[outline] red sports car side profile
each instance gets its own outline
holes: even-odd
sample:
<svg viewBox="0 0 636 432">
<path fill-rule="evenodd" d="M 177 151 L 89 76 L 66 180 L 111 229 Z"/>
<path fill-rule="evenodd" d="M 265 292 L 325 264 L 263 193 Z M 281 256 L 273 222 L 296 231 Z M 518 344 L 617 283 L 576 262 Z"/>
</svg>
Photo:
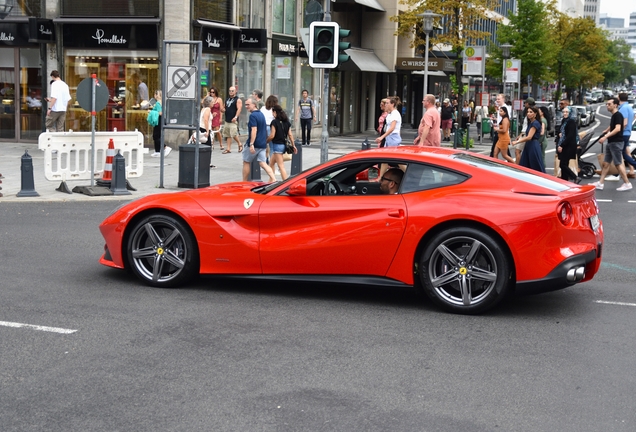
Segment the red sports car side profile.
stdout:
<svg viewBox="0 0 636 432">
<path fill-rule="evenodd" d="M 284 181 L 268 184 L 249 182 L 220 184 L 202 189 L 148 196 L 124 205 L 105 219 L 99 228 L 106 242 L 101 264 L 131 271 L 146 284 L 158 287 L 181 287 L 199 275 L 234 275 L 250 277 L 414 287 L 421 290 L 438 306 L 453 313 L 476 314 L 492 308 L 510 292 L 537 293 L 564 288 L 592 279 L 600 267 L 604 233 L 592 185 L 581 186 L 505 162 L 469 152 L 444 148 L 404 146 L 355 152 L 314 167 Z M 404 172 L 396 193 L 386 194 L 378 180 L 378 167 L 397 167 Z"/>
</svg>

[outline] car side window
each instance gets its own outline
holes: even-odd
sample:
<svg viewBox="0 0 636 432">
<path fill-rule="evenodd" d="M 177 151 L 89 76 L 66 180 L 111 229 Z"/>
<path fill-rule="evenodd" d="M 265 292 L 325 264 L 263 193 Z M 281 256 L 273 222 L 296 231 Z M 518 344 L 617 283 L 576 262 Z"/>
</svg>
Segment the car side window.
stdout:
<svg viewBox="0 0 636 432">
<path fill-rule="evenodd" d="M 469 176 L 435 166 L 420 164 L 410 164 L 403 179 L 402 184 L 401 193 L 406 193 L 419 191 L 443 187 L 463 183 Z"/>
</svg>

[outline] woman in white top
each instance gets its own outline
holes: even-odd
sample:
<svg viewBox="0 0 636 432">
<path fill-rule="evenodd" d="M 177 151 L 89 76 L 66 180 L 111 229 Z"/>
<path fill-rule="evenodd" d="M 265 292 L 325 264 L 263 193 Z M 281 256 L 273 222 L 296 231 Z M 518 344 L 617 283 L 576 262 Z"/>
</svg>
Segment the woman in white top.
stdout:
<svg viewBox="0 0 636 432">
<path fill-rule="evenodd" d="M 271 129 L 271 124 L 274 118 L 274 116 L 272 108 L 276 105 L 278 105 L 278 98 L 274 95 L 270 95 L 266 100 L 264 105 L 259 109 L 263 114 L 265 118 L 267 135 L 269 137 Z M 266 150 L 266 161 L 269 165 L 270 155 L 270 143 L 268 143 Z"/>
<path fill-rule="evenodd" d="M 385 119 L 386 131 L 375 140 L 379 145 L 385 138 L 385 147 L 397 147 L 401 142 L 401 138 L 400 133 L 402 121 L 399 109 L 400 105 L 401 105 L 400 98 L 396 96 L 388 97 L 388 102 L 384 105 L 389 113 Z"/>
<path fill-rule="evenodd" d="M 200 114 L 200 144 L 210 145 L 210 131 L 212 124 L 212 119 L 210 105 L 214 99 L 210 96 L 206 96 L 203 101 L 203 107 Z"/>
</svg>

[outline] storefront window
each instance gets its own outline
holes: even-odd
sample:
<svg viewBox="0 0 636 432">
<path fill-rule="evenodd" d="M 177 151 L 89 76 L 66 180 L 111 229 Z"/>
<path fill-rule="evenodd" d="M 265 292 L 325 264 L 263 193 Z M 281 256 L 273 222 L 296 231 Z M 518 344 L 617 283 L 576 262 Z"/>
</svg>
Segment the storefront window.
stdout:
<svg viewBox="0 0 636 432">
<path fill-rule="evenodd" d="M 296 16 L 296 0 L 273 0 L 273 24 L 272 28 L 273 32 L 292 35 L 296 34 L 295 18 Z"/>
<path fill-rule="evenodd" d="M 341 122 L 341 96 L 340 98 L 341 90 L 341 72 L 331 72 L 329 76 L 330 89 L 329 112 L 329 134 L 340 134 Z"/>
<path fill-rule="evenodd" d="M 14 48 L 0 48 L 0 96 L 2 105 L 0 109 L 0 138 L 15 138 L 15 108 L 16 86 L 16 77 L 14 69 Z"/>
<path fill-rule="evenodd" d="M 216 87 L 219 92 L 219 97 L 225 100 L 227 97 L 228 88 L 226 79 L 227 75 L 227 56 L 224 54 L 217 54 L 203 53 L 202 58 L 201 94 L 202 99 L 208 95 L 209 90 L 212 86 Z"/>
<path fill-rule="evenodd" d="M 20 135 L 22 139 L 37 139 L 42 130 L 42 84 L 39 49 L 35 48 L 20 48 L 20 75 L 21 79 L 20 86 Z"/>
<path fill-rule="evenodd" d="M 295 115 L 295 102 L 299 96 L 294 94 L 294 82 L 295 70 L 293 57 L 279 56 L 272 56 L 272 94 L 277 95 L 281 106 L 287 113 L 289 117 L 293 119 Z"/>
<path fill-rule="evenodd" d="M 149 140 L 152 132 L 147 122 L 148 100 L 160 87 L 159 66 L 157 51 L 117 51 L 67 49 L 65 53 L 65 81 L 69 85 L 71 96 L 71 104 L 67 113 L 66 128 L 78 131 L 91 131 L 91 118 L 89 113 L 80 107 L 77 101 L 77 87 L 80 82 L 94 73 L 105 82 L 110 95 L 107 107 L 98 113 L 96 119 L 96 130 L 100 131 L 125 130 L 129 131 L 140 130 Z"/>
<path fill-rule="evenodd" d="M 237 88 L 237 94 L 244 104 L 239 119 L 239 129 L 240 133 L 246 133 L 247 122 L 249 114 L 245 108 L 244 101 L 251 96 L 253 89 L 263 89 L 263 72 L 264 54 L 244 52 L 238 52 L 236 64 L 234 68 L 235 78 L 235 85 Z"/>
<path fill-rule="evenodd" d="M 238 26 L 246 28 L 265 28 L 265 2 L 262 0 L 238 0 L 238 17 L 237 22 Z"/>
</svg>

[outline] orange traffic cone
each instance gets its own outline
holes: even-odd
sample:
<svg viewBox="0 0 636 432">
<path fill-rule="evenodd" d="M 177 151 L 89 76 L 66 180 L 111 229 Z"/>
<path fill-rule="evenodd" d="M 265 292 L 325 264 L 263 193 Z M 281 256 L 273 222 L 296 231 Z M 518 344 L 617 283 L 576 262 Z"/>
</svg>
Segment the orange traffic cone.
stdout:
<svg viewBox="0 0 636 432">
<path fill-rule="evenodd" d="M 102 179 L 97 181 L 97 184 L 100 186 L 110 187 L 112 179 L 112 170 L 113 158 L 115 155 L 115 151 L 114 142 L 112 138 L 109 141 L 108 148 L 106 154 L 106 158 L 103 175 Z"/>
</svg>

